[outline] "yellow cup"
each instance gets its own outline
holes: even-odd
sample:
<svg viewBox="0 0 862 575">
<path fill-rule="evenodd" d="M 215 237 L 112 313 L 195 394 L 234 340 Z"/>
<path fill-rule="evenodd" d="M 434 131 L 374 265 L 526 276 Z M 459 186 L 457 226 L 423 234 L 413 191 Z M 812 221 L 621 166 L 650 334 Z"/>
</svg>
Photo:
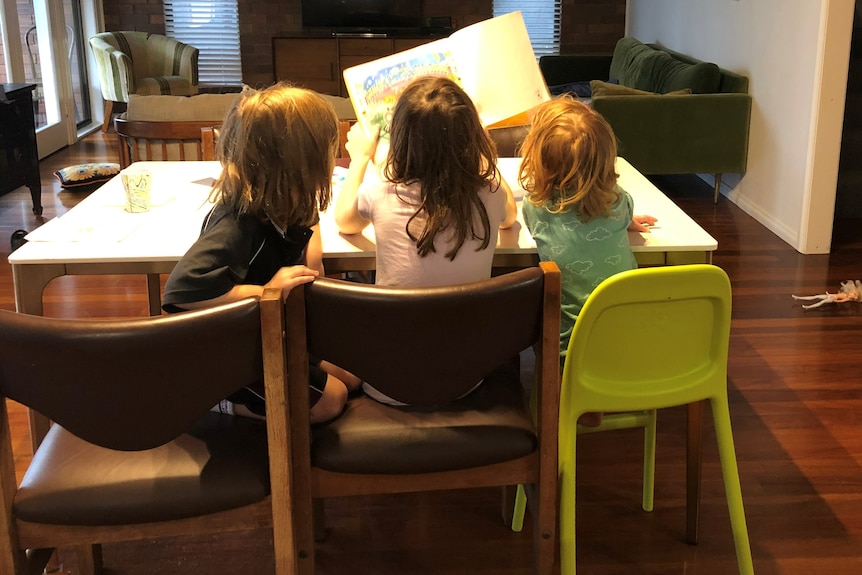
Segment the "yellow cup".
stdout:
<svg viewBox="0 0 862 575">
<path fill-rule="evenodd" d="M 126 211 L 134 213 L 147 212 L 150 208 L 150 195 L 152 175 L 149 170 L 142 168 L 128 168 L 121 171 L 121 177 L 125 191 L 126 197 Z"/>
</svg>

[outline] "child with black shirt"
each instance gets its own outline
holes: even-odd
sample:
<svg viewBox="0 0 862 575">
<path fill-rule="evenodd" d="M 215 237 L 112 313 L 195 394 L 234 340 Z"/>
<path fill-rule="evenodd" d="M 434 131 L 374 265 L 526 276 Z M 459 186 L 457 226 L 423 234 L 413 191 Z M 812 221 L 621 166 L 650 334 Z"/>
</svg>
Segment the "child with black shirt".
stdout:
<svg viewBox="0 0 862 575">
<path fill-rule="evenodd" d="M 162 308 L 169 312 L 204 308 L 261 295 L 266 287 L 280 287 L 285 295 L 293 288 L 324 274 L 318 211 L 325 210 L 331 200 L 331 180 L 338 143 L 338 119 L 331 105 L 313 91 L 279 84 L 260 91 L 248 90 L 227 115 L 221 129 L 217 147 L 217 159 L 222 163 L 222 173 L 214 184 L 210 198 L 215 204 L 203 223 L 201 235 L 173 270 L 165 286 Z M 325 361 L 319 361 L 310 367 L 311 422 L 318 423 L 337 416 L 345 405 L 349 388 L 356 388 L 360 383 L 354 376 Z M 257 382 L 232 395 L 220 404 L 220 410 L 239 415 L 264 416 L 262 382 Z"/>
</svg>

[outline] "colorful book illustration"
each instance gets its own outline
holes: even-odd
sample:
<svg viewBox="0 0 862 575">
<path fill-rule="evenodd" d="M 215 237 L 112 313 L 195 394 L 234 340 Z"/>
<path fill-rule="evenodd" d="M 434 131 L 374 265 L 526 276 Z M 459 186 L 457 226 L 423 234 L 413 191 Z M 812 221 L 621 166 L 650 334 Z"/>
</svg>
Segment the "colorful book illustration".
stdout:
<svg viewBox="0 0 862 575">
<path fill-rule="evenodd" d="M 419 76 L 431 75 L 448 77 L 459 84 L 475 102 L 484 125 L 488 126 L 524 113 L 551 98 L 535 57 L 521 12 L 517 11 L 471 25 L 455 32 L 447 38 L 438 40 L 344 70 L 344 79 L 359 122 L 367 132 L 374 126 L 380 126 L 382 138 L 387 140 L 392 111 L 399 95 L 410 81 Z"/>
</svg>

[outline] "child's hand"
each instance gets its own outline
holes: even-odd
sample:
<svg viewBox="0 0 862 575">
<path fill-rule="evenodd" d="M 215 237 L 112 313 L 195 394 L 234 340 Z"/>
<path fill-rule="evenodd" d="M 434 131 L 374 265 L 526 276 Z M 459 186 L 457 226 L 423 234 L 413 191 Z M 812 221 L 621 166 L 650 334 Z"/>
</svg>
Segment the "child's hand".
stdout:
<svg viewBox="0 0 862 575">
<path fill-rule="evenodd" d="M 632 221 L 628 227 L 628 231 L 646 232 L 650 232 L 650 227 L 655 225 L 658 220 L 655 217 L 647 215 L 634 215 Z"/>
<path fill-rule="evenodd" d="M 345 146 L 349 155 L 352 160 L 362 160 L 369 161 L 374 158 L 379 138 L 379 134 L 380 130 L 379 126 L 374 126 L 372 134 L 366 134 L 359 123 L 355 123 L 349 130 Z"/>
<path fill-rule="evenodd" d="M 273 287 L 282 289 L 282 297 L 286 298 L 287 296 L 294 287 L 313 281 L 319 275 L 318 271 L 302 265 L 288 266 L 280 268 L 267 284 L 263 287 Z"/>
</svg>

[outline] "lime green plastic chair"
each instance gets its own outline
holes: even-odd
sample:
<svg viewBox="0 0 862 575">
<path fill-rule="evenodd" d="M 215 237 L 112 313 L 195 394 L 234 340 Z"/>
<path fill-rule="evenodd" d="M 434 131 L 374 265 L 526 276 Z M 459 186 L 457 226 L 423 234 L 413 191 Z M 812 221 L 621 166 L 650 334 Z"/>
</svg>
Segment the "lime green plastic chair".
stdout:
<svg viewBox="0 0 862 575">
<path fill-rule="evenodd" d="M 731 310 L 731 285 L 724 271 L 715 266 L 698 264 L 637 269 L 613 275 L 594 290 L 578 318 L 572 334 L 561 379 L 559 448 L 561 574 L 575 575 L 575 533 L 576 442 L 578 433 L 586 430 L 576 424 L 580 415 L 589 412 L 607 413 L 602 425 L 594 431 L 644 425 L 646 438 L 643 506 L 646 511 L 652 509 L 652 497 L 655 431 L 655 410 L 708 400 L 711 406 L 739 571 L 743 575 L 754 574 L 731 428 L 727 395 L 727 365 Z M 520 530 L 526 503 L 523 490 L 519 486 L 512 529 Z"/>
</svg>

